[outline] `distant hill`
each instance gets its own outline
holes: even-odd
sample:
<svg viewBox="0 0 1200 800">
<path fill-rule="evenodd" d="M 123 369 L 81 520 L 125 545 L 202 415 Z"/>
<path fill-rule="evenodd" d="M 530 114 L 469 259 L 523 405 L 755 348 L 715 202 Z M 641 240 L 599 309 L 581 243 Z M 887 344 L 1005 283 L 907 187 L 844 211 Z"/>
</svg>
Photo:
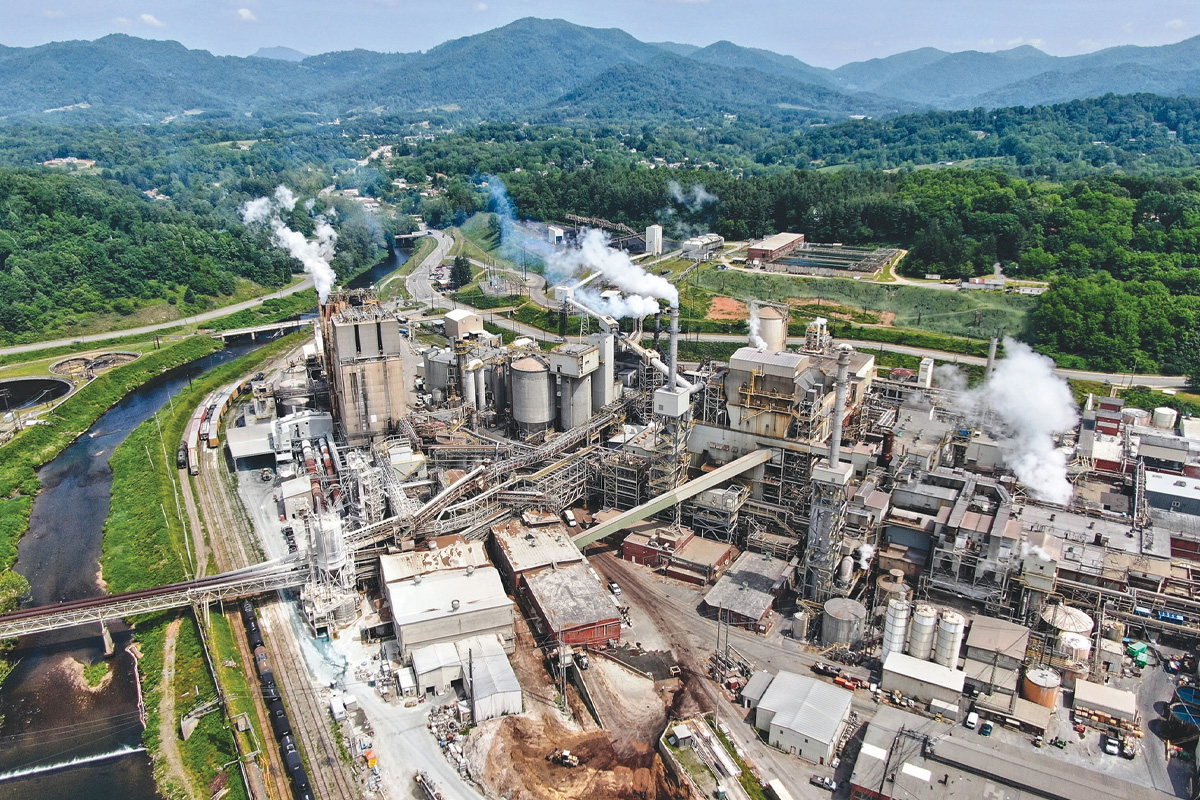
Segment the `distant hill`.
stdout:
<svg viewBox="0 0 1200 800">
<path fill-rule="evenodd" d="M 155 121 L 187 113 L 213 116 L 253 113 L 265 116 L 306 113 L 328 118 L 359 114 L 386 114 L 419 119 L 435 111 L 471 119 L 644 119 L 659 116 L 688 119 L 721 112 L 781 119 L 834 122 L 856 115 L 881 116 L 919 110 L 1043 105 L 1115 93 L 1147 92 L 1170 95 L 1200 95 L 1200 37 L 1161 47 L 1115 47 L 1076 57 L 1055 57 L 1028 46 L 992 53 L 970 51 L 950 54 L 930 47 L 824 70 L 796 58 L 722 41 L 703 47 L 669 42 L 645 43 L 620 30 L 588 28 L 563 21 L 526 18 L 487 32 L 449 41 L 422 53 L 380 53 L 356 50 L 308 56 L 286 47 L 262 48 L 249 58 L 220 57 L 173 42 L 114 35 L 91 41 L 58 42 L 30 48 L 0 47 L 0 122 L 32 117 L 64 121 L 88 119 Z"/>
<path fill-rule="evenodd" d="M 259 48 L 251 57 L 265 58 L 285 61 L 298 62 L 303 60 L 309 56 L 291 48 L 282 46 Z"/>
</svg>

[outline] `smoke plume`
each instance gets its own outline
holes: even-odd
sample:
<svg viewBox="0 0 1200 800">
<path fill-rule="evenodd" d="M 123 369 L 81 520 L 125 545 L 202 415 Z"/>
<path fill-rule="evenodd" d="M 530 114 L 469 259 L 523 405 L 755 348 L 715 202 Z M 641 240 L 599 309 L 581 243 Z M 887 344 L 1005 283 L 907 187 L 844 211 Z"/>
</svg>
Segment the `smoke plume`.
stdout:
<svg viewBox="0 0 1200 800">
<path fill-rule="evenodd" d="M 698 212 L 705 206 L 716 202 L 719 198 L 715 195 L 707 191 L 703 184 L 695 184 L 686 190 L 677 182 L 672 180 L 667 185 L 668 191 L 673 201 L 693 212 Z"/>
<path fill-rule="evenodd" d="M 1053 362 L 1022 343 L 1006 337 L 1004 341 L 1005 356 L 997 364 L 993 373 L 982 385 L 959 395 L 958 406 L 974 422 L 988 420 L 1002 450 L 1005 462 L 1034 497 L 1044 501 L 1062 504 L 1069 503 L 1073 489 L 1067 477 L 1067 453 L 1055 446 L 1054 436 L 1072 429 L 1078 422 L 1077 409 L 1069 385 L 1053 373 Z"/>
<path fill-rule="evenodd" d="M 575 298 L 578 302 L 601 314 L 617 318 L 635 318 L 639 319 L 658 312 L 661 308 L 658 300 L 652 297 L 639 295 L 603 296 L 599 291 L 588 288 L 576 291 Z"/>
<path fill-rule="evenodd" d="M 315 229 L 316 239 L 310 241 L 304 234 L 289 227 L 283 220 L 283 214 L 293 212 L 298 198 L 285 186 L 281 185 L 276 190 L 273 197 L 263 197 L 248 201 L 242 206 L 242 217 L 246 224 L 263 224 L 272 230 L 274 243 L 285 249 L 302 264 L 305 272 L 312 276 L 320 301 L 324 303 L 336 280 L 336 276 L 329 262 L 333 258 L 337 234 L 324 217 L 317 217 Z M 310 211 L 312 207 L 306 203 L 305 208 Z"/>
<path fill-rule="evenodd" d="M 548 279 L 553 276 L 560 281 L 569 277 L 580 276 L 592 271 L 598 271 L 604 280 L 616 286 L 627 296 L 624 300 L 629 301 L 631 296 L 637 296 L 641 301 L 661 299 L 666 301 L 673 307 L 678 306 L 678 292 L 675 286 L 661 276 L 649 274 L 640 266 L 632 262 L 627 253 L 608 247 L 608 238 L 603 232 L 593 229 L 585 232 L 579 242 L 579 247 L 555 251 L 548 256 L 546 266 Z"/>
<path fill-rule="evenodd" d="M 766 350 L 767 344 L 765 340 L 761 335 L 761 320 L 759 314 L 759 307 L 757 303 L 752 302 L 750 305 L 749 330 L 749 340 L 751 345 L 760 351 Z"/>
</svg>

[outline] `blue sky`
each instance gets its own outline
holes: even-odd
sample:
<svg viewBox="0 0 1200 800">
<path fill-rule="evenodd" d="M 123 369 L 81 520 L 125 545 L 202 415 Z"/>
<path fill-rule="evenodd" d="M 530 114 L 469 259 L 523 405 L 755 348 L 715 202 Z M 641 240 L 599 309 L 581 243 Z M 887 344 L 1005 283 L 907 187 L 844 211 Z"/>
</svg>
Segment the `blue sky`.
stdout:
<svg viewBox="0 0 1200 800">
<path fill-rule="evenodd" d="M 1029 43 L 1055 55 L 1071 55 L 1122 44 L 1158 45 L 1178 41 L 1200 33 L 1200 2 L 1191 0 L 917 0 L 601 0 L 176 0 L 5 0 L 0 45 L 27 46 L 68 39 L 92 39 L 115 32 L 176 41 L 218 54 L 247 55 L 262 46 L 285 45 L 309 54 L 357 48 L 391 52 L 424 50 L 446 40 L 491 29 L 525 16 L 561 18 L 586 26 L 622 28 L 643 41 L 677 41 L 704 45 L 723 39 L 792 55 L 812 64 L 829 67 L 925 46 L 949 50 L 996 50 Z"/>
</svg>

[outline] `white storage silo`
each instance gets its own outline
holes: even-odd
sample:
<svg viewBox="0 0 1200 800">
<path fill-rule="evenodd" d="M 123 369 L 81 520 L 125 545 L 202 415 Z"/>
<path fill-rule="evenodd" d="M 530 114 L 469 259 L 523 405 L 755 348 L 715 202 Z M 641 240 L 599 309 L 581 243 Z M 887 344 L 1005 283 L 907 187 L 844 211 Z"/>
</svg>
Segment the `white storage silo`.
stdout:
<svg viewBox="0 0 1200 800">
<path fill-rule="evenodd" d="M 1156 428 L 1165 430 L 1169 430 L 1175 428 L 1177 417 L 1177 413 L 1175 409 L 1168 407 L 1159 407 L 1154 409 L 1152 416 L 1152 425 Z"/>
<path fill-rule="evenodd" d="M 593 375 L 588 374 L 578 378 L 562 377 L 559 384 L 560 404 L 560 423 L 564 431 L 586 424 L 592 413 L 592 383 Z"/>
<path fill-rule="evenodd" d="M 1071 661 L 1086 662 L 1091 654 L 1092 642 L 1087 636 L 1077 633 L 1067 631 L 1059 634 L 1058 639 L 1058 648 L 1063 657 Z"/>
<path fill-rule="evenodd" d="M 758 308 L 759 328 L 759 335 L 765 341 L 767 351 L 782 352 L 787 349 L 787 322 L 786 315 L 778 309 L 770 306 L 766 306 Z"/>
<path fill-rule="evenodd" d="M 521 431 L 527 435 L 547 430 L 554 420 L 554 405 L 548 365 L 535 357 L 529 356 L 512 363 L 509 387 L 511 396 L 513 417 Z"/>
<path fill-rule="evenodd" d="M 908 645 L 908 654 L 913 657 L 924 660 L 928 660 L 932 657 L 938 620 L 938 612 L 935 607 L 927 604 L 920 604 L 916 608 L 910 622 Z"/>
<path fill-rule="evenodd" d="M 1149 411 L 1140 408 L 1130 407 L 1122 408 L 1122 415 L 1124 423 L 1129 425 L 1145 427 L 1150 425 L 1151 415 Z"/>
<path fill-rule="evenodd" d="M 888 655 L 893 651 L 903 653 L 907 637 L 911 611 L 909 604 L 903 600 L 891 599 L 888 604 L 885 619 L 882 648 L 882 659 L 886 661 Z"/>
<path fill-rule="evenodd" d="M 474 372 L 475 382 L 476 408 L 482 411 L 487 407 L 486 394 L 486 376 L 487 368 L 481 364 Z"/>
<path fill-rule="evenodd" d="M 941 616 L 938 627 L 933 660 L 937 663 L 952 669 L 957 669 L 960 654 L 964 637 L 966 624 L 965 618 L 957 612 L 946 610 Z"/>
</svg>

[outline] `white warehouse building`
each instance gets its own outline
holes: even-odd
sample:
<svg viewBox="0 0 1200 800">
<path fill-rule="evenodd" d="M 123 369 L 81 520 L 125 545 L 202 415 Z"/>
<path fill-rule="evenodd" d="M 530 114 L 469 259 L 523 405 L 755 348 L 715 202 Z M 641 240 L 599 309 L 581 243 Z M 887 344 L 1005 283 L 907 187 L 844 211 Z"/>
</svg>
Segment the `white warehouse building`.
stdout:
<svg viewBox="0 0 1200 800">
<path fill-rule="evenodd" d="M 845 730 L 851 709 L 852 693 L 812 677 L 781 671 L 773 678 L 757 703 L 755 715 L 755 726 L 768 734 L 768 744 L 816 764 L 828 764 L 833 757 L 835 749 Z"/>
</svg>

